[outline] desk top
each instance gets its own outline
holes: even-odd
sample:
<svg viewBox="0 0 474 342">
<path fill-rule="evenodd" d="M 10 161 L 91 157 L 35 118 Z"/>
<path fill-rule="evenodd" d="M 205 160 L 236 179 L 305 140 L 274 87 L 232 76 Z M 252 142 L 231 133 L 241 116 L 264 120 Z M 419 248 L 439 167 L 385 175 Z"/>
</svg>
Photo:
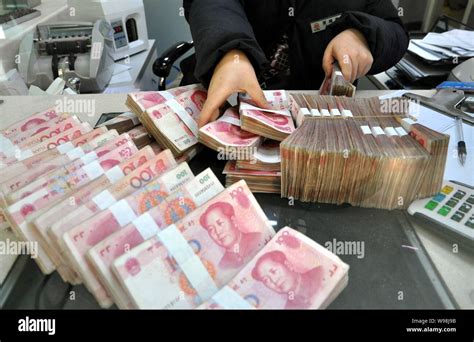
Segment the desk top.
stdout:
<svg viewBox="0 0 474 342">
<path fill-rule="evenodd" d="M 346 241 L 364 243 L 365 247 L 364 257 L 340 255 L 351 267 L 348 287 L 331 306 L 331 308 L 420 309 L 451 308 L 457 304 L 461 308 L 474 308 L 474 274 L 472 270 L 474 263 L 474 256 L 462 252 L 454 253 L 448 241 L 417 225 L 408 218 L 406 213 L 399 211 L 391 212 L 380 210 L 297 203 L 293 206 L 289 205 L 287 200 L 274 195 L 257 195 L 260 204 L 270 219 L 277 221 L 277 229 L 289 225 L 303 232 L 319 243 Z M 4 102 L 0 107 L 0 129 L 32 113 L 55 105 L 58 100 L 70 99 L 71 96 L 50 96 L 46 97 L 0 97 Z M 72 98 L 93 102 L 95 107 L 95 115 L 91 116 L 78 114 L 83 120 L 95 124 L 101 113 L 126 111 L 126 94 L 103 94 L 101 95 L 80 95 Z M 214 151 L 206 150 L 189 164 L 196 174 L 210 165 L 222 181 L 223 164 L 216 159 Z M 383 91 L 361 91 L 356 95 L 362 97 L 380 96 L 391 92 Z M 434 91 L 429 90 L 416 92 L 426 96 L 433 95 Z"/>
</svg>

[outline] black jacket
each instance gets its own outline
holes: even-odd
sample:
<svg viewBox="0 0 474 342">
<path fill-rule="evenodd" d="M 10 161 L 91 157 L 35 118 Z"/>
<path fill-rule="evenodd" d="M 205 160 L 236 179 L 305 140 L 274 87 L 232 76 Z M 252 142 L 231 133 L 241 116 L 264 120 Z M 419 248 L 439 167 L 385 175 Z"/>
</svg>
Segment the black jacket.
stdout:
<svg viewBox="0 0 474 342">
<path fill-rule="evenodd" d="M 195 46 L 195 55 L 182 64 L 186 84 L 197 80 L 208 86 L 215 67 L 225 53 L 233 49 L 243 50 L 251 61 L 258 75 L 262 74 L 268 66 L 268 56 L 283 35 L 287 35 L 289 48 L 290 76 L 286 79 L 284 89 L 318 89 L 323 79 L 322 60 L 326 47 L 335 36 L 346 29 L 355 28 L 362 32 L 368 41 L 375 62 L 369 74 L 376 74 L 388 69 L 397 63 L 405 54 L 408 44 L 408 36 L 400 20 L 396 9 L 390 0 L 184 0 L 185 14 L 190 26 Z M 343 15 L 324 30 L 314 33 L 310 24 L 338 14 Z M 270 83 L 267 88 L 273 88 Z"/>
</svg>

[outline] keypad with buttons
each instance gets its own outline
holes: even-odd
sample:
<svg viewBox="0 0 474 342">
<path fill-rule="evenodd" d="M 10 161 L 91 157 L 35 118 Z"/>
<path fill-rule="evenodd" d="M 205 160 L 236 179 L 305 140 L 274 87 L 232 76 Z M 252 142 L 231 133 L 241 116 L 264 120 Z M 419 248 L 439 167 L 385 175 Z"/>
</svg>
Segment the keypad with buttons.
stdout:
<svg viewBox="0 0 474 342">
<path fill-rule="evenodd" d="M 408 210 L 411 215 L 422 214 L 430 220 L 435 222 L 449 230 L 466 238 L 474 245 L 474 189 L 451 182 L 443 186 L 440 192 L 431 198 L 415 201 Z"/>
</svg>

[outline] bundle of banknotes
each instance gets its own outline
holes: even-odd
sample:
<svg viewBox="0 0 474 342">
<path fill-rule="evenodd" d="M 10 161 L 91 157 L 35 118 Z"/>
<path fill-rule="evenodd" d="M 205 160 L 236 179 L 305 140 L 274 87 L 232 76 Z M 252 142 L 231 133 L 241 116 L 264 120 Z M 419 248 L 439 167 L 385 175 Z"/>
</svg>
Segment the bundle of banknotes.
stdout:
<svg viewBox="0 0 474 342">
<path fill-rule="evenodd" d="M 333 70 L 331 76 L 326 76 L 323 82 L 319 91 L 319 95 L 342 96 L 353 97 L 356 91 L 356 87 L 351 83 L 345 79 L 342 72 L 338 62 L 333 64 Z"/>
<path fill-rule="evenodd" d="M 229 160 L 224 172 L 226 176 L 226 187 L 241 180 L 246 180 L 249 187 L 253 192 L 274 193 L 280 194 L 280 143 L 295 130 L 294 122 L 289 111 L 289 100 L 286 91 L 265 91 L 264 93 L 270 108 L 262 109 L 257 107 L 253 100 L 244 94 L 239 95 L 240 106 L 229 108 L 217 121 L 212 122 L 200 129 L 199 134 L 199 141 L 204 145 L 218 152 L 218 158 L 222 160 Z"/>
<path fill-rule="evenodd" d="M 270 106 L 264 109 L 258 107 L 252 99 L 245 95 L 239 95 L 239 106 L 227 109 L 218 120 L 198 129 L 197 122 L 202 108 L 207 96 L 205 89 L 200 85 L 192 85 L 163 91 L 133 93 L 128 95 L 127 105 L 138 118 L 162 148 L 170 149 L 175 156 L 188 155 L 187 161 L 198 152 L 199 143 L 219 152 L 219 159 L 232 161 L 236 161 L 231 168 L 226 169 L 227 179 L 227 186 L 241 179 L 249 180 L 249 185 L 254 192 L 261 192 L 280 193 L 280 186 L 275 180 L 279 179 L 280 161 L 279 144 L 296 129 L 289 108 L 289 99 L 286 91 L 266 91 L 265 95 Z M 265 174 L 258 173 L 265 170 Z"/>
<path fill-rule="evenodd" d="M 276 234 L 245 181 L 239 181 L 225 189 L 210 168 L 195 176 L 186 162 L 177 161 L 171 151 L 152 144 L 138 150 L 131 133 L 118 132 L 105 126 L 94 129 L 82 123 L 74 116 L 49 110 L 17 123 L 2 131 L 1 157 L 10 162 L 3 167 L 0 182 L 1 203 L 8 224 L 20 239 L 37 244 L 35 260 L 44 274 L 57 271 L 65 281 L 75 285 L 83 283 L 104 309 L 116 304 L 120 309 L 211 308 L 234 309 L 268 308 L 305 309 L 326 307 L 347 284 L 348 266 L 337 257 L 296 231 L 286 228 Z M 247 275 L 251 275 L 246 288 L 237 287 Z M 23 152 L 27 148 L 30 152 L 24 157 Z M 27 127 L 30 137 L 23 133 Z"/>
<path fill-rule="evenodd" d="M 245 131 L 251 132 L 266 138 L 278 141 L 282 141 L 294 132 L 295 128 L 289 108 L 288 97 L 286 91 L 281 90 L 279 91 L 268 91 L 264 92 L 266 98 L 270 108 L 268 109 L 259 108 L 247 95 L 240 95 L 240 106 L 239 108 L 241 116 L 241 128 Z"/>
<path fill-rule="evenodd" d="M 162 147 L 171 150 L 173 154 L 177 157 L 187 154 L 188 156 L 196 153 L 198 142 L 198 126 L 197 122 L 207 96 L 206 90 L 201 85 L 192 85 L 159 92 L 142 92 L 129 94 L 126 103 L 132 112 L 137 115 L 139 119 L 148 131 Z"/>
<path fill-rule="evenodd" d="M 341 204 L 346 203 L 363 207 L 387 209 L 404 209 L 417 198 L 425 198 L 436 194 L 441 189 L 448 152 L 449 136 L 432 130 L 415 122 L 398 111 L 394 113 L 377 98 L 367 99 L 353 99 L 345 97 L 315 96 L 300 93 L 292 95 L 292 112 L 299 127 L 294 134 L 281 144 L 282 168 L 282 196 L 311 202 Z M 395 98 L 392 102 L 403 101 Z"/>
<path fill-rule="evenodd" d="M 56 267 L 53 263 L 48 251 L 49 245 L 41 243 L 43 238 L 33 222 L 37 219 L 41 222 L 45 216 L 49 219 L 48 224 L 56 222 L 81 201 L 114 182 L 119 180 L 163 150 L 156 144 L 145 145 L 144 137 L 148 136 L 142 126 L 137 126 L 122 134 L 104 127 L 94 129 L 87 123 L 82 123 L 76 116 L 65 113 L 59 113 L 53 108 L 33 115 L 12 125 L 0 132 L 1 138 L 0 150 L 2 161 L 2 167 L 0 175 L 0 206 L 2 210 L 0 228 L 4 229 L 9 227 L 22 239 L 39 243 L 38 256 L 36 260 L 44 273 L 51 273 Z"/>
<path fill-rule="evenodd" d="M 336 256 L 299 232 L 286 228 L 276 234 L 245 181 L 241 181 L 224 190 L 214 178 L 211 185 L 201 185 L 201 189 L 195 189 L 200 180 L 189 186 L 196 194 L 213 187 L 213 191 L 203 199 L 189 200 L 196 207 L 184 216 L 173 216 L 168 214 L 170 204 L 162 204 L 141 215 L 88 251 L 87 255 L 104 287 L 118 306 L 124 309 L 192 309 L 196 308 L 241 309 L 312 309 L 325 308 L 346 286 L 348 279 L 348 266 Z M 204 173 L 196 177 L 203 180 L 213 175 Z M 171 195 L 171 204 L 183 195 Z M 185 184 L 183 193 L 190 194 Z"/>
<path fill-rule="evenodd" d="M 247 169 L 239 168 L 236 161 L 228 161 L 224 169 L 223 173 L 226 177 L 226 185 L 227 187 L 240 181 L 241 180 L 245 180 L 250 189 L 255 193 L 272 193 L 281 194 L 281 172 L 279 171 Z"/>
<path fill-rule="evenodd" d="M 106 127 L 110 130 L 114 129 L 120 134 L 127 132 L 138 126 L 140 126 L 140 122 L 137 115 L 131 112 L 126 112 L 116 116 L 113 113 L 114 117 L 108 119 L 107 114 L 103 114 L 99 120 L 99 122 L 95 127 Z M 104 122 L 101 122 L 104 117 Z"/>
</svg>

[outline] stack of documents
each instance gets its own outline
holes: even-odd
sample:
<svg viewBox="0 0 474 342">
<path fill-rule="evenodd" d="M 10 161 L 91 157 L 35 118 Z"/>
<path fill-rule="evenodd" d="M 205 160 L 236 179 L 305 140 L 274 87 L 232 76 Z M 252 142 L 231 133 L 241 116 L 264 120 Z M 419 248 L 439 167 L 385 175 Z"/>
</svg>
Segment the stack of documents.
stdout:
<svg viewBox="0 0 474 342">
<path fill-rule="evenodd" d="M 474 57 L 474 32 L 465 30 L 452 30 L 444 33 L 429 33 L 422 39 L 411 39 L 409 47 L 409 51 L 427 61 L 434 62 L 455 58 L 465 58 Z"/>
</svg>

